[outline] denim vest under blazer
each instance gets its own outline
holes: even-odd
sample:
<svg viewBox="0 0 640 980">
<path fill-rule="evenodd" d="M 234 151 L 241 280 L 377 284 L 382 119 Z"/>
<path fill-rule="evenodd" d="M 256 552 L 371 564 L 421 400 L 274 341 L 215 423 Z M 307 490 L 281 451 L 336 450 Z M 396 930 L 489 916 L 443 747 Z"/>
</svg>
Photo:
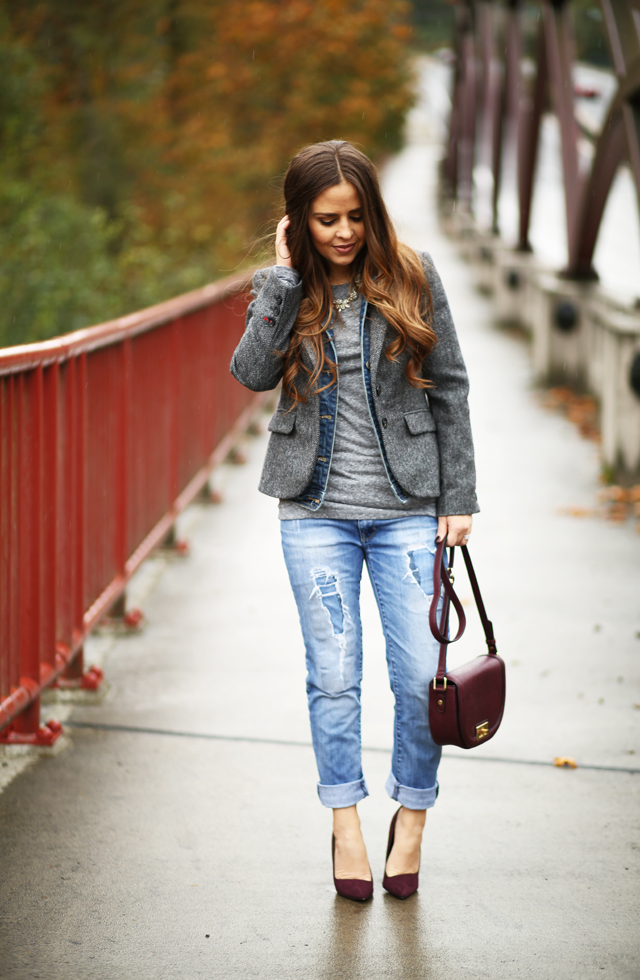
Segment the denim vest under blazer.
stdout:
<svg viewBox="0 0 640 980">
<path fill-rule="evenodd" d="M 317 460 L 311 480 L 301 495 L 293 499 L 302 506 L 312 511 L 317 511 L 322 505 L 326 492 L 333 454 L 339 399 L 339 383 L 337 379 L 332 385 L 332 377 L 330 371 L 321 371 L 317 387 L 326 389 L 319 393 L 320 434 Z M 364 299 L 361 304 L 359 323 L 359 329 L 362 371 L 368 409 L 387 476 L 392 490 L 397 499 L 403 504 L 407 502 L 408 498 L 391 471 L 384 447 L 371 387 L 370 345 L 368 302 Z M 325 330 L 324 341 L 325 355 L 339 366 L 337 353 L 334 342 L 334 332 L 332 327 Z"/>
</svg>

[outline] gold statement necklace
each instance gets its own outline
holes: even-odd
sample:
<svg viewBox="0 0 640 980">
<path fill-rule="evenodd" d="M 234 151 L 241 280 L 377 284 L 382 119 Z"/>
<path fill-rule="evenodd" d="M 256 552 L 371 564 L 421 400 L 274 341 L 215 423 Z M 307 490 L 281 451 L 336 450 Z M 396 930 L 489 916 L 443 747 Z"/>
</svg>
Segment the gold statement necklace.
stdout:
<svg viewBox="0 0 640 980">
<path fill-rule="evenodd" d="M 357 298 L 362 280 L 361 276 L 357 275 L 354 281 L 354 286 L 350 291 L 347 297 L 343 299 L 334 299 L 333 304 L 335 309 L 340 312 L 344 312 L 352 302 Z"/>
</svg>

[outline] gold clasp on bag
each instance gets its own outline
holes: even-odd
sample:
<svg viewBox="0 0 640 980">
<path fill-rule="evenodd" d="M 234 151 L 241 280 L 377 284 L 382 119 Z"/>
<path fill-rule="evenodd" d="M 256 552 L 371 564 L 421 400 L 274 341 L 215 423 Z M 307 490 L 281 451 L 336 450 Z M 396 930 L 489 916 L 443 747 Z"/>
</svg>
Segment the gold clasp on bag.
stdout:
<svg viewBox="0 0 640 980">
<path fill-rule="evenodd" d="M 442 698 L 437 699 L 438 708 L 444 711 L 444 696 L 447 688 L 447 678 L 446 676 L 442 678 L 443 685 L 442 688 L 438 688 L 437 683 L 438 679 L 436 675 L 433 680 L 433 690 L 443 695 Z"/>
<path fill-rule="evenodd" d="M 476 725 L 476 738 L 481 739 L 489 735 L 489 725 L 488 720 L 484 720 Z"/>
</svg>

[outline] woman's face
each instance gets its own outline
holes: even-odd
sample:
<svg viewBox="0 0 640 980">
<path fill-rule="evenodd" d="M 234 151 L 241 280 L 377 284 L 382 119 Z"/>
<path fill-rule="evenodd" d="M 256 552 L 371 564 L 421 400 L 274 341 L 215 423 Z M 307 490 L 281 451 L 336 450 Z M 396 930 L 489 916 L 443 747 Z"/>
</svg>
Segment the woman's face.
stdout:
<svg viewBox="0 0 640 980">
<path fill-rule="evenodd" d="M 350 278 L 350 266 L 365 243 L 365 233 L 363 221 L 361 200 L 355 187 L 346 181 L 329 188 L 312 201 L 309 213 L 308 225 L 315 249 L 329 262 L 331 284 L 347 283 Z"/>
</svg>

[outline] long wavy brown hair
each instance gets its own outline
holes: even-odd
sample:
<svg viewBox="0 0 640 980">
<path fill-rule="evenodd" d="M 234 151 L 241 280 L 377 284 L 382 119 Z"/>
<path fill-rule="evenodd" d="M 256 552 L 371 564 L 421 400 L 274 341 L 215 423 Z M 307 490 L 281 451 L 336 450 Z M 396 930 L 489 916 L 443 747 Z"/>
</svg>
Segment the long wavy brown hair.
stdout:
<svg viewBox="0 0 640 980">
<path fill-rule="evenodd" d="M 396 361 L 405 350 L 409 353 L 404 375 L 415 388 L 429 388 L 432 382 L 421 376 L 422 361 L 435 347 L 437 339 L 431 325 L 432 302 L 428 283 L 419 257 L 411 248 L 399 242 L 382 198 L 376 169 L 367 157 L 347 141 L 327 141 L 305 147 L 292 159 L 284 179 L 285 212 L 290 220 L 286 238 L 293 266 L 302 276 L 303 294 L 290 345 L 284 356 L 283 388 L 295 404 L 333 384 L 337 378 L 337 367 L 325 353 L 323 335 L 332 319 L 333 301 L 328 264 L 314 246 L 308 224 L 309 211 L 314 200 L 327 189 L 343 182 L 353 184 L 360 198 L 366 242 L 351 266 L 351 284 L 360 275 L 360 294 L 377 308 L 397 334 L 385 350 L 387 360 Z M 303 347 L 310 345 L 315 367 L 311 370 L 302 359 Z M 331 372 L 331 381 L 323 387 L 315 387 L 322 370 Z"/>
</svg>

